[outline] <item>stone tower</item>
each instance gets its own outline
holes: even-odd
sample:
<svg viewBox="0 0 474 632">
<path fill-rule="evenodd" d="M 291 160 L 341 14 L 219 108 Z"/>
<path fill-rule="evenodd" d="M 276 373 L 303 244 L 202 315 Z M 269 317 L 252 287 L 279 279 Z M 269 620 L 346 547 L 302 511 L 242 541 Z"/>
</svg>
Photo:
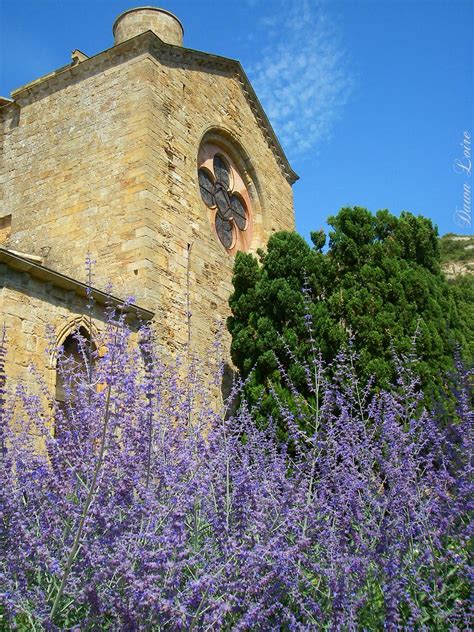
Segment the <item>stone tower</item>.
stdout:
<svg viewBox="0 0 474 632">
<path fill-rule="evenodd" d="M 227 317 L 234 254 L 238 250 L 254 251 L 264 246 L 273 231 L 294 229 L 292 184 L 297 179 L 242 68 L 237 61 L 182 47 L 183 28 L 176 16 L 154 6 L 127 10 L 114 23 L 115 46 L 91 57 L 75 49 L 71 63 L 12 92 L 11 99 L 0 98 L 1 143 L 0 186 L 0 310 L 10 343 L 7 367 L 12 374 L 21 376 L 27 363 L 43 353 L 48 325 L 61 337 L 83 321 L 87 253 L 95 263 L 93 284 L 99 307 L 109 294 L 118 302 L 133 295 L 139 317 L 154 320 L 158 337 L 172 352 L 188 346 L 197 353 L 205 350 L 213 338 L 216 322 Z"/>
</svg>

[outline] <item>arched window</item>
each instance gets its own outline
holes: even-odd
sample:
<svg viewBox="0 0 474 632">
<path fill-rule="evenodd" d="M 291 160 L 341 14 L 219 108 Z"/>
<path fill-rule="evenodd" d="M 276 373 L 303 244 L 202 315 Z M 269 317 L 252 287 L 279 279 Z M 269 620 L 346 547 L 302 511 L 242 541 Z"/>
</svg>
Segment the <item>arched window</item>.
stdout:
<svg viewBox="0 0 474 632">
<path fill-rule="evenodd" d="M 256 173 L 246 152 L 237 140 L 224 129 L 211 128 L 203 135 L 197 157 L 197 178 L 203 210 L 205 210 L 215 238 L 228 254 L 233 255 L 238 251 L 246 251 L 257 248 L 262 243 L 263 219 Z"/>
<path fill-rule="evenodd" d="M 83 327 L 79 327 L 79 329 L 69 334 L 64 340 L 59 350 L 56 371 L 56 381 L 55 398 L 59 405 L 63 406 L 67 400 L 74 396 L 77 386 L 81 380 L 92 380 L 92 376 L 94 364 L 96 348 L 87 330 Z"/>
</svg>

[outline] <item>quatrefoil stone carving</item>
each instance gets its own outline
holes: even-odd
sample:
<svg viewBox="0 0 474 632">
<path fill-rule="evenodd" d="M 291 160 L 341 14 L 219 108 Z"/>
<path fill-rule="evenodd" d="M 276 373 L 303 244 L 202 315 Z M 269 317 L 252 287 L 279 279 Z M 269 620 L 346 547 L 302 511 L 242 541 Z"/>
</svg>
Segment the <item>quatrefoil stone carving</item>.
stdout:
<svg viewBox="0 0 474 632">
<path fill-rule="evenodd" d="M 234 190 L 234 186 L 231 167 L 223 156 L 216 152 L 212 161 L 212 169 L 202 166 L 198 170 L 199 185 L 202 198 L 207 207 L 215 211 L 215 227 L 217 235 L 223 246 L 228 250 L 232 248 L 238 236 L 238 231 L 242 232 L 247 230 L 249 219 L 249 212 L 245 201 L 240 193 Z"/>
</svg>

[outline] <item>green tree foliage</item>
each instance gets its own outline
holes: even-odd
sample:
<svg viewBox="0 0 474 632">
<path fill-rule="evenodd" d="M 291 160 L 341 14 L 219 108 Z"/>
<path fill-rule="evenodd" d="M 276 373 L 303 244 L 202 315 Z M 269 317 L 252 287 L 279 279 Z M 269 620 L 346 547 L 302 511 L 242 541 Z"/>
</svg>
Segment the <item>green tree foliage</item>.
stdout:
<svg viewBox="0 0 474 632">
<path fill-rule="evenodd" d="M 374 215 L 362 207 L 342 208 L 337 215 L 330 218 L 329 249 L 324 253 L 325 237 L 321 230 L 311 234 L 313 248 L 296 233 L 283 232 L 272 235 L 266 252 L 259 251 L 258 259 L 251 254 L 237 253 L 233 275 L 234 291 L 230 299 L 232 315 L 227 322 L 232 338 L 231 357 L 244 378 L 249 377 L 247 391 L 251 401 L 261 400 L 267 409 L 274 410 L 274 402 L 269 387 L 287 402 L 291 397 L 277 369 L 280 362 L 298 389 L 305 389 L 304 364 L 312 352 L 306 324 L 311 321 L 315 345 L 327 362 L 331 362 L 351 339 L 358 356 L 357 372 L 364 381 L 371 376 L 375 377 L 374 388 L 386 387 L 394 377 L 393 351 L 411 355 L 415 338 L 417 360 L 414 368 L 426 393 L 432 394 L 441 387 L 446 389 L 445 375 L 452 367 L 453 351 L 457 341 L 466 347 L 466 333 L 469 329 L 453 298 L 452 291 L 440 268 L 439 241 L 431 220 L 405 212 L 398 218 L 383 210 Z M 308 288 L 305 299 L 301 289 L 306 284 Z"/>
</svg>

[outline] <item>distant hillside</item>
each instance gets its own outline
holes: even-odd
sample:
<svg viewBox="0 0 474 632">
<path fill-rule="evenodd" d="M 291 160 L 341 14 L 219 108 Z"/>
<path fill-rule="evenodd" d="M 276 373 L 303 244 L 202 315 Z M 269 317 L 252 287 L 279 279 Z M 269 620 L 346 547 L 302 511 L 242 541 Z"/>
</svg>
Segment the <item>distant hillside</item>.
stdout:
<svg viewBox="0 0 474 632">
<path fill-rule="evenodd" d="M 474 274 L 474 235 L 457 235 L 453 233 L 448 233 L 440 238 L 440 249 L 442 265 L 443 270 L 448 278 L 453 278 L 467 274 Z"/>
<path fill-rule="evenodd" d="M 465 322 L 465 339 L 463 345 L 463 356 L 468 365 L 472 363 L 474 356 L 474 235 L 466 236 L 449 233 L 440 238 L 440 251 L 443 270 L 449 281 L 460 318 Z"/>
</svg>

